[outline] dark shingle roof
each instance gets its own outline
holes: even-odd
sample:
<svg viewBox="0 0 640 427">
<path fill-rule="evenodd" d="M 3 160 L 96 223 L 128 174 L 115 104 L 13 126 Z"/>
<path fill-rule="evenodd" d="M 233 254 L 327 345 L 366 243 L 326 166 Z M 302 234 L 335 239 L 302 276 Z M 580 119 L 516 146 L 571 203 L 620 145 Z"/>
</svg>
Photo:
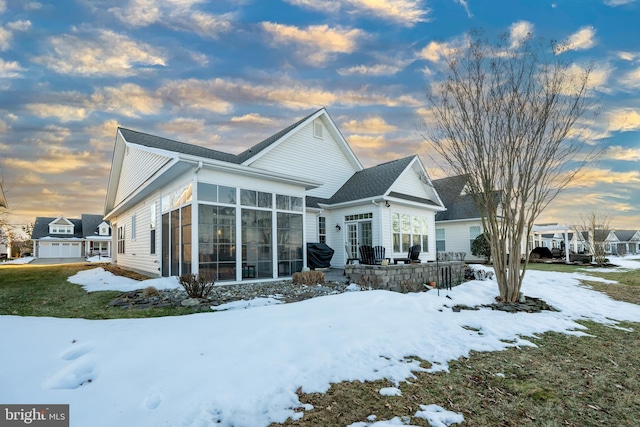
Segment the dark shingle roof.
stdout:
<svg viewBox="0 0 640 427">
<path fill-rule="evenodd" d="M 82 226 L 82 231 L 83 237 L 90 237 L 98 235 L 98 226 L 103 222 L 109 223 L 109 221 L 104 221 L 103 215 L 86 214 L 82 214 L 81 218 Z"/>
<path fill-rule="evenodd" d="M 103 215 L 83 214 L 81 219 L 65 218 L 74 225 L 74 234 L 49 234 L 49 224 L 59 218 L 56 217 L 36 217 L 31 237 L 33 239 L 40 239 L 45 237 L 66 238 L 84 238 L 88 236 L 94 236 L 98 230 L 98 226 L 103 222 Z"/>
<path fill-rule="evenodd" d="M 401 174 L 416 156 L 410 156 L 405 158 L 385 163 L 356 172 L 329 200 L 329 204 L 334 204 L 363 199 L 371 198 L 385 194 Z"/>
<path fill-rule="evenodd" d="M 436 214 L 436 221 L 456 220 L 463 219 L 480 218 L 482 216 L 473 199 L 470 195 L 461 195 L 467 183 L 467 175 L 459 175 L 435 180 L 434 179 L 433 184 L 443 203 L 447 210 Z"/>
<path fill-rule="evenodd" d="M 123 128 L 119 128 L 126 141 L 144 146 L 196 156 L 232 163 L 240 164 L 264 150 L 319 111 L 321 110 L 317 110 L 293 124 L 269 137 L 257 144 L 237 155 L 231 154 L 199 146 L 143 133 Z"/>
<path fill-rule="evenodd" d="M 49 234 L 49 223 L 56 220 L 56 217 L 36 217 L 32 233 L 32 239 L 38 239 L 49 236 L 49 237 L 64 238 L 83 238 L 82 229 L 82 221 L 79 219 L 65 218 L 69 221 L 74 225 L 74 235 L 66 234 Z"/>
<path fill-rule="evenodd" d="M 234 155 L 207 148 L 191 144 L 176 141 L 127 129 L 123 128 L 119 128 L 126 141 L 140 145 L 165 150 L 196 156 L 227 162 L 236 163 L 236 156 Z"/>
<path fill-rule="evenodd" d="M 631 240 L 637 231 L 635 230 L 615 230 L 614 232 L 616 236 L 620 242 L 626 242 Z"/>
</svg>

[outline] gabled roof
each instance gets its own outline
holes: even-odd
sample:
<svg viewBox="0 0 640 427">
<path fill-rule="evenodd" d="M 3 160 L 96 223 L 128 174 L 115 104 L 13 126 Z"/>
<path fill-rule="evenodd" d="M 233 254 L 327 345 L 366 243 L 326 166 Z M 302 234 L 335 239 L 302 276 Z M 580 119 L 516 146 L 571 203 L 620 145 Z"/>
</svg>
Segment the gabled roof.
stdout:
<svg viewBox="0 0 640 427">
<path fill-rule="evenodd" d="M 58 217 L 36 217 L 33 228 L 31 238 L 34 239 L 40 239 L 46 237 L 71 238 L 82 238 L 82 221 L 79 219 L 66 218 L 74 227 L 74 234 L 49 234 L 49 225 L 53 222 L 60 218 Z"/>
<path fill-rule="evenodd" d="M 109 221 L 103 220 L 103 215 L 85 214 L 81 214 L 82 230 L 82 234 L 84 238 L 90 237 L 94 237 L 98 235 L 99 230 L 99 226 L 104 222 L 109 225 Z"/>
<path fill-rule="evenodd" d="M 434 179 L 433 184 L 444 205 L 447 209 L 446 211 L 438 212 L 435 217 L 436 221 L 456 220 L 481 218 L 482 216 L 471 196 L 466 194 L 462 194 L 467 182 L 467 175 L 459 175 L 435 180 Z"/>
<path fill-rule="evenodd" d="M 331 205 L 356 201 L 361 200 L 373 199 L 386 196 L 434 206 L 441 206 L 439 201 L 413 195 L 398 192 L 389 190 L 407 168 L 411 165 L 414 160 L 417 160 L 417 156 L 413 155 L 371 167 L 354 173 L 350 179 L 329 199 L 324 199 L 312 197 L 306 197 L 307 207 L 318 207 L 322 204 Z"/>
<path fill-rule="evenodd" d="M 638 231 L 636 230 L 615 230 L 614 233 L 620 242 L 627 242 L 632 240 Z"/>
<path fill-rule="evenodd" d="M 36 217 L 36 218 L 31 236 L 32 239 L 41 239 L 45 237 L 64 238 L 84 238 L 94 236 L 94 232 L 98 231 L 98 227 L 103 221 L 103 215 L 82 214 L 81 219 L 65 218 L 65 220 L 74 225 L 74 234 L 49 234 L 49 225 L 61 217 Z"/>
<path fill-rule="evenodd" d="M 373 198 L 384 195 L 416 156 L 410 156 L 402 159 L 395 160 L 356 172 L 328 201 L 329 204 L 335 204 L 363 199 Z"/>
<path fill-rule="evenodd" d="M 200 146 L 185 143 L 144 133 L 122 128 L 117 128 L 126 140 L 128 142 L 152 148 L 191 155 L 206 158 L 233 163 L 238 163 L 235 155 L 226 153 Z"/>
</svg>

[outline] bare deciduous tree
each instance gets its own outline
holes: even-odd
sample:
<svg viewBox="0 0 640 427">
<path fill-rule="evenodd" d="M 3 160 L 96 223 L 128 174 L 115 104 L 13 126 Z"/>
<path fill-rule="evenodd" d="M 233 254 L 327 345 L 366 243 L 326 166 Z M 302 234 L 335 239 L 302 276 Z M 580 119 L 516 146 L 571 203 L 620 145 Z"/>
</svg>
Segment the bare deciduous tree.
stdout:
<svg viewBox="0 0 640 427">
<path fill-rule="evenodd" d="M 575 226 L 576 232 L 583 236 L 585 249 L 588 252 L 593 256 L 593 260 L 599 267 L 607 262 L 606 240 L 611 230 L 610 225 L 612 218 L 610 214 L 594 210 L 580 216 L 580 222 Z"/>
<path fill-rule="evenodd" d="M 506 34 L 493 43 L 486 40 L 480 32 L 475 32 L 464 47 L 446 55 L 448 78 L 430 85 L 427 95 L 433 122 L 424 128 L 423 137 L 446 162 L 452 174 L 469 176 L 467 189 L 483 215 L 483 227 L 489 241 L 501 300 L 508 302 L 517 301 L 528 262 L 528 252 L 524 251 L 524 263 L 521 269 L 522 242 L 526 241 L 536 218 L 587 162 L 593 160 L 598 151 L 594 145 L 588 146 L 582 138 L 585 133 L 576 131 L 578 119 L 591 110 L 592 102 L 587 95 L 590 67 L 578 72 L 553 53 L 559 51 L 555 45 L 528 37 L 513 41 Z"/>
</svg>

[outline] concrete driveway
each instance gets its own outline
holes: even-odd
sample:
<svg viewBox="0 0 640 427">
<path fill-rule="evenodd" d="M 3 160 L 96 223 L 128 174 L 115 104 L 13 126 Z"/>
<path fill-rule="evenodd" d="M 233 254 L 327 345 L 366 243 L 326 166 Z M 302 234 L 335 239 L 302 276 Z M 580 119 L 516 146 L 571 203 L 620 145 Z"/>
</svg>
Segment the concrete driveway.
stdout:
<svg viewBox="0 0 640 427">
<path fill-rule="evenodd" d="M 83 258 L 39 258 L 34 260 L 29 264 L 34 265 L 41 265 L 62 264 L 79 263 L 83 263 L 88 262 Z"/>
</svg>

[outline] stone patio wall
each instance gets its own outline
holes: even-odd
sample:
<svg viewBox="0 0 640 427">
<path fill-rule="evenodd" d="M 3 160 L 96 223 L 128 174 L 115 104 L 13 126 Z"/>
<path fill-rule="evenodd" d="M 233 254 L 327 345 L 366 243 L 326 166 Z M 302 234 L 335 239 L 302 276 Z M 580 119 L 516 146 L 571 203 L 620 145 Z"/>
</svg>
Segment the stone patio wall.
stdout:
<svg viewBox="0 0 640 427">
<path fill-rule="evenodd" d="M 437 286 L 442 287 L 446 286 L 446 278 L 450 275 L 451 286 L 456 286 L 464 281 L 464 262 L 458 261 L 433 262 L 414 264 L 401 264 L 384 266 L 378 265 L 371 265 L 353 264 L 345 266 L 345 273 L 351 283 L 363 282 L 365 278 L 361 278 L 361 276 L 367 276 L 380 284 L 380 288 L 395 291 L 402 291 L 402 283 L 414 282 L 422 285 L 431 282 L 436 282 Z M 445 280 L 442 275 L 444 271 Z"/>
</svg>

